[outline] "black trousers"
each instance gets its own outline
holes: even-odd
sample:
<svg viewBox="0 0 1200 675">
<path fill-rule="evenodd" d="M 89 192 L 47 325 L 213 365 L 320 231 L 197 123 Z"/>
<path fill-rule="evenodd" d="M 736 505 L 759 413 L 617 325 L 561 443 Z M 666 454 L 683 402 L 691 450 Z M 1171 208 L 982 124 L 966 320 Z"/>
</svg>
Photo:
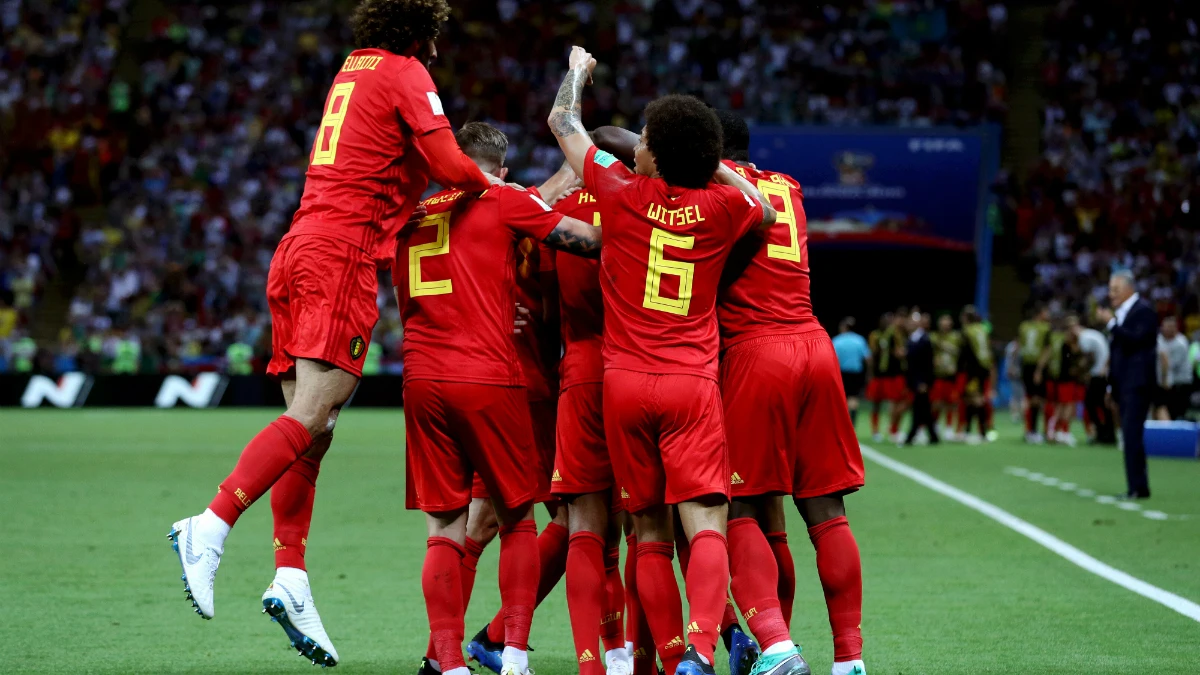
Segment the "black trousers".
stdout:
<svg viewBox="0 0 1200 675">
<path fill-rule="evenodd" d="M 927 387 L 925 391 L 915 390 L 912 408 L 911 426 L 905 444 L 912 444 L 919 427 L 924 426 L 928 429 L 931 443 L 939 443 L 936 427 L 933 415 L 929 391 Z"/>
<path fill-rule="evenodd" d="M 1128 491 L 1141 495 L 1149 495 L 1148 474 L 1144 440 L 1144 426 L 1151 402 L 1151 390 L 1147 387 L 1124 387 L 1120 392 L 1118 404 L 1124 445 L 1124 460 Z"/>
<path fill-rule="evenodd" d="M 1095 430 L 1095 438 L 1098 443 L 1111 444 L 1116 444 L 1115 426 L 1114 417 L 1112 411 L 1106 404 L 1107 378 L 1101 377 L 1092 377 L 1089 381 L 1084 400 L 1085 414 Z"/>
</svg>

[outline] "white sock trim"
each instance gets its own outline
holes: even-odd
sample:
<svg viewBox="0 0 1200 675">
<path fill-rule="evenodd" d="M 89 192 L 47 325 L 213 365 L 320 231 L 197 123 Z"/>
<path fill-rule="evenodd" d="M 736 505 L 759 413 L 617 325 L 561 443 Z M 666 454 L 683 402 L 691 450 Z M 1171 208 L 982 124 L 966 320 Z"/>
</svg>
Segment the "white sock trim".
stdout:
<svg viewBox="0 0 1200 675">
<path fill-rule="evenodd" d="M 470 671 L 467 667 L 463 666 L 461 667 L 455 668 L 445 672 L 443 675 L 471 675 Z"/>
<path fill-rule="evenodd" d="M 605 651 L 605 665 L 610 664 L 616 661 L 628 661 L 631 657 L 625 648 L 616 648 L 616 649 Z"/>
<path fill-rule="evenodd" d="M 276 579 L 291 582 L 299 582 L 309 586 L 309 579 L 306 571 L 302 569 L 291 567 L 281 567 L 276 569 Z"/>
<path fill-rule="evenodd" d="M 440 663 L 435 659 L 427 659 L 430 666 L 439 672 L 441 671 Z"/>
<path fill-rule="evenodd" d="M 789 640 L 782 640 L 763 650 L 762 655 L 765 656 L 773 656 L 779 654 L 791 652 L 795 650 L 795 645 L 793 641 Z"/>
<path fill-rule="evenodd" d="M 214 538 L 218 547 L 223 547 L 223 543 L 231 531 L 231 526 L 223 520 L 210 509 L 206 509 L 201 515 L 197 517 L 196 526 L 199 533 L 206 538 Z"/>
<path fill-rule="evenodd" d="M 528 668 L 528 661 L 527 652 L 510 646 L 505 646 L 502 655 L 502 663 L 514 665 L 519 673 L 524 673 Z"/>
</svg>

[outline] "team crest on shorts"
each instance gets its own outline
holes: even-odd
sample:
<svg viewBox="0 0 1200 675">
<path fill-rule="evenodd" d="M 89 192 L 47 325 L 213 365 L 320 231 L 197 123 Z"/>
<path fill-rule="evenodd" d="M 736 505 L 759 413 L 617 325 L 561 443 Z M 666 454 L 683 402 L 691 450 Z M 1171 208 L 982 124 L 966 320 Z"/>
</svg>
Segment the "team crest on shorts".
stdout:
<svg viewBox="0 0 1200 675">
<path fill-rule="evenodd" d="M 353 360 L 356 360 L 362 356 L 365 350 L 365 342 L 361 336 L 356 336 L 351 339 L 349 344 L 350 354 Z"/>
</svg>

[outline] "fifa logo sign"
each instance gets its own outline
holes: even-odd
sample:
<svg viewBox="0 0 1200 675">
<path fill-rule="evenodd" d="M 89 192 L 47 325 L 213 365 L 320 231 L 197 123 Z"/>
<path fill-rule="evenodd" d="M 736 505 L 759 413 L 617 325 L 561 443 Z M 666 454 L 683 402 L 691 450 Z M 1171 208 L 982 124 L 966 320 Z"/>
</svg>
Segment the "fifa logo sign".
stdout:
<svg viewBox="0 0 1200 675">
<path fill-rule="evenodd" d="M 174 408 L 181 402 L 188 407 L 197 408 L 215 407 L 219 402 L 228 384 L 228 379 L 216 373 L 207 372 L 198 374 L 192 382 L 175 374 L 165 378 L 155 399 L 155 406 L 161 408 Z"/>
</svg>

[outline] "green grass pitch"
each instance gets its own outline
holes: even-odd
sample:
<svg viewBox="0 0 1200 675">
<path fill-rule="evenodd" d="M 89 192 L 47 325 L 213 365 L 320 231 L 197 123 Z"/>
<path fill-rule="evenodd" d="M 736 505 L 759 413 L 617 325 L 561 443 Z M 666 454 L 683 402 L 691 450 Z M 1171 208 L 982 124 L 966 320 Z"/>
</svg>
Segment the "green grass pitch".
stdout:
<svg viewBox="0 0 1200 675">
<path fill-rule="evenodd" d="M 264 503 L 248 511 L 229 540 L 217 581 L 217 618 L 202 622 L 184 601 L 178 566 L 165 536 L 173 520 L 201 511 L 249 438 L 275 416 L 271 410 L 201 411 L 0 411 L 0 634 L 3 638 L 0 672 L 111 673 L 229 672 L 304 673 L 313 667 L 287 648 L 283 632 L 260 613 L 259 597 L 273 573 L 269 507 Z M 848 499 L 849 515 L 863 555 L 865 656 L 871 675 L 1001 673 L 1200 673 L 1200 624 L 1092 574 L 1001 525 L 877 464 L 868 462 L 867 488 Z M 348 410 L 340 420 L 336 441 L 322 472 L 308 554 L 316 600 L 343 659 L 339 673 L 412 673 L 428 637 L 419 581 L 425 536 L 422 516 L 403 510 L 403 426 L 401 412 Z M 1200 601 L 1200 462 L 1152 459 L 1150 474 L 1155 497 L 1146 507 L 1168 514 L 1162 521 L 1005 472 L 1016 466 L 1107 494 L 1123 488 L 1120 456 L 1112 449 L 1023 446 L 1014 427 L 1003 423 L 1001 441 L 990 446 L 901 449 L 882 444 L 878 450 L 1021 517 L 1120 570 L 1193 601 Z M 794 517 L 790 529 L 799 578 L 793 632 L 817 674 L 828 673 L 832 657 L 824 605 L 803 523 Z M 561 583 L 534 618 L 531 664 L 542 675 L 576 673 Z M 485 552 L 467 622 L 469 636 L 498 608 L 495 547 Z"/>
</svg>

